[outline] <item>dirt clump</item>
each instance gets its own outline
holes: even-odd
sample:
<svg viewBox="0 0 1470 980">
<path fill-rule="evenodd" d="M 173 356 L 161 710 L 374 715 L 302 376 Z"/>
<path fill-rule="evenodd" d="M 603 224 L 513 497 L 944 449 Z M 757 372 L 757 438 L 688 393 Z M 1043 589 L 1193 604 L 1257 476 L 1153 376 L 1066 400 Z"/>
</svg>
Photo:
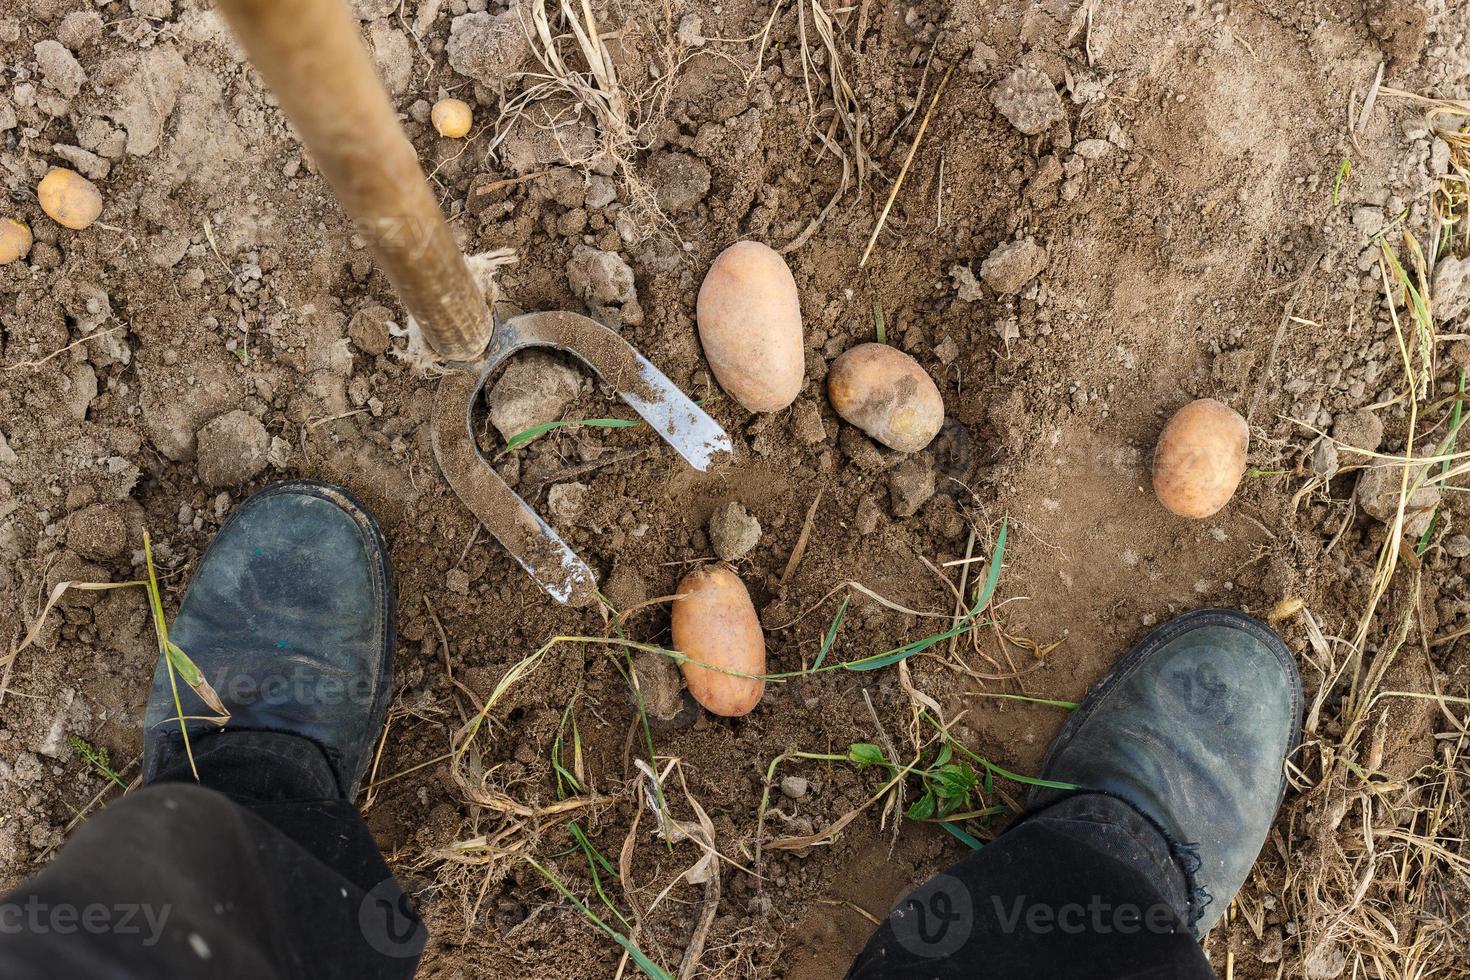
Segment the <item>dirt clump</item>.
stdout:
<svg viewBox="0 0 1470 980">
<path fill-rule="evenodd" d="M 259 474 L 267 465 L 270 437 L 264 425 L 249 413 L 237 409 L 217 417 L 204 425 L 197 434 L 197 469 L 200 479 L 207 485 L 215 487 L 234 486 L 246 483 Z"/>
<path fill-rule="evenodd" d="M 991 100 L 998 111 L 1022 134 L 1037 135 L 1065 117 L 1065 111 L 1055 85 L 1045 73 L 1034 68 L 1021 67 L 1014 70 L 995 90 Z"/>
<path fill-rule="evenodd" d="M 709 520 L 708 533 L 715 554 L 723 561 L 734 562 L 748 554 L 760 542 L 761 528 L 759 521 L 738 501 L 731 501 L 716 507 Z"/>
<path fill-rule="evenodd" d="M 496 86 L 531 57 L 531 48 L 522 19 L 520 3 L 514 3 L 507 9 L 495 15 L 482 11 L 463 13 L 453 18 L 446 48 L 449 63 L 453 70 L 486 86 Z"/>
<path fill-rule="evenodd" d="M 1047 251 L 1029 237 L 1021 240 L 1003 242 L 995 247 L 981 264 L 980 276 L 987 285 L 1001 295 L 1010 295 L 1018 292 L 1045 268 L 1047 261 Z"/>
</svg>

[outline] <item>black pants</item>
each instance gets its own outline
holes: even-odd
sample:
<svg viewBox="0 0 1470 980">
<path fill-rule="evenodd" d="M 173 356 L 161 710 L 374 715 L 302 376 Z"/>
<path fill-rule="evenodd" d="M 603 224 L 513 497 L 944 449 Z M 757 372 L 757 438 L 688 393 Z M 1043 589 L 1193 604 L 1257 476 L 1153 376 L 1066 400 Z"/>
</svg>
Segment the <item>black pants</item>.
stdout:
<svg viewBox="0 0 1470 980">
<path fill-rule="evenodd" d="M 1196 980 L 1215 976 L 1180 915 L 1186 911 L 1190 888 L 1164 835 L 1130 806 L 1105 795 L 1076 795 L 1026 818 L 985 847 L 920 886 L 890 912 L 850 970 L 848 980 L 977 980 L 981 978 L 1146 978 Z"/>
<path fill-rule="evenodd" d="M 394 980 L 413 976 L 427 934 L 387 869 L 354 803 L 340 799 L 327 761 L 313 744 L 292 735 L 228 732 L 195 746 L 202 786 L 195 786 L 187 766 L 109 806 L 81 826 L 49 867 L 0 903 L 0 978 L 227 980 L 308 977 Z M 1188 888 L 1161 834 L 1130 808 L 1106 796 L 1076 796 L 1030 818 L 907 897 L 885 920 L 851 970 L 853 980 L 1005 977 L 1208 978 L 1214 975 L 1178 917 Z"/>
<path fill-rule="evenodd" d="M 246 732 L 197 739 L 194 747 L 201 785 L 196 785 L 187 764 L 88 818 L 47 868 L 0 903 L 0 978 L 18 980 L 114 978 L 133 980 L 332 978 L 396 980 L 413 976 L 427 934 L 388 870 L 353 801 L 342 800 L 327 760 L 314 743 L 292 735 Z"/>
</svg>

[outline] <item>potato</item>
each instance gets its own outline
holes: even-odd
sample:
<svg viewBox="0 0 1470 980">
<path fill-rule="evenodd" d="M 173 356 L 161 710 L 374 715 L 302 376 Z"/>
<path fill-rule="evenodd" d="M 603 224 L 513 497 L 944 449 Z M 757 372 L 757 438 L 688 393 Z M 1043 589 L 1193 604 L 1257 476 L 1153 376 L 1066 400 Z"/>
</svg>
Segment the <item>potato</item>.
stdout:
<svg viewBox="0 0 1470 980">
<path fill-rule="evenodd" d="M 1193 401 L 1174 414 L 1162 429 L 1154 454 L 1152 482 L 1157 497 L 1168 510 L 1179 516 L 1197 519 L 1212 516 L 1229 502 L 1244 473 L 1249 435 L 1247 423 L 1237 412 L 1219 401 L 1207 398 Z"/>
<path fill-rule="evenodd" d="M 728 247 L 715 259 L 699 290 L 696 309 L 700 341 L 718 384 L 751 412 L 774 412 L 788 407 L 800 392 L 805 371 L 801 313 L 795 280 L 782 257 L 766 245 L 752 241 L 740 241 Z"/>
<path fill-rule="evenodd" d="M 755 675 L 764 674 L 766 658 L 763 633 L 748 591 L 738 576 L 724 564 L 709 564 L 692 571 L 679 583 L 678 592 L 681 597 L 672 604 L 672 638 L 674 648 L 689 657 L 713 667 Z M 688 663 L 679 664 L 691 695 L 712 714 L 736 718 L 750 712 L 763 696 L 764 681 L 729 674 Z"/>
<path fill-rule="evenodd" d="M 887 344 L 865 343 L 850 349 L 834 360 L 829 370 L 827 384 L 829 399 L 840 416 L 886 446 L 904 452 L 917 452 L 929 444 L 944 423 L 944 404 L 937 387 L 920 365 L 909 355 Z"/>
<path fill-rule="evenodd" d="M 470 106 L 462 100 L 451 98 L 445 98 L 436 102 L 431 109 L 431 121 L 437 131 L 446 138 L 462 138 L 470 131 L 473 120 L 473 114 Z"/>
<path fill-rule="evenodd" d="M 25 257 L 29 253 L 33 240 L 32 234 L 27 225 L 17 219 L 7 218 L 0 221 L 0 264 L 6 264 Z"/>
<path fill-rule="evenodd" d="M 96 220 L 102 209 L 102 197 L 96 186 L 76 172 L 63 168 L 52 167 L 42 179 L 37 189 L 40 205 L 45 213 L 60 224 L 72 230 L 84 230 Z"/>
</svg>

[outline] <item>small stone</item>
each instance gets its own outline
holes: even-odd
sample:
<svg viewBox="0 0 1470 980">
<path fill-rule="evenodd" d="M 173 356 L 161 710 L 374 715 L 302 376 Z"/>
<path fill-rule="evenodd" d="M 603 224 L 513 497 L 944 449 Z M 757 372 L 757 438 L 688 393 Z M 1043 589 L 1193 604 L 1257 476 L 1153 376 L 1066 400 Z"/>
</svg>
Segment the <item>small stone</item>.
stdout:
<svg viewBox="0 0 1470 980">
<path fill-rule="evenodd" d="M 554 521 L 559 525 L 566 527 L 574 526 L 585 510 L 589 490 L 588 485 L 578 482 L 553 485 L 548 493 L 548 508 Z"/>
<path fill-rule="evenodd" d="M 1026 135 L 1033 135 L 1044 131 L 1053 124 L 1065 118 L 1065 112 L 1058 92 L 1046 74 L 1034 68 L 1018 68 L 999 85 L 992 96 L 992 102 L 1000 113 L 1017 129 Z"/>
<path fill-rule="evenodd" d="M 617 200 L 618 192 L 617 185 L 611 178 L 594 174 L 589 180 L 586 189 L 584 200 L 585 207 L 594 210 L 603 208 Z"/>
<path fill-rule="evenodd" d="M 889 482 L 892 509 L 896 517 L 907 517 L 912 515 L 935 494 L 935 477 L 931 462 L 925 455 L 914 455 L 906 458 L 890 471 Z"/>
<path fill-rule="evenodd" d="M 289 442 L 280 436 L 272 436 L 267 454 L 267 459 L 270 465 L 279 469 L 285 468 L 289 461 L 291 453 L 291 446 Z"/>
<path fill-rule="evenodd" d="M 558 419 L 580 391 L 580 376 L 551 353 L 540 351 L 531 351 L 516 356 L 486 396 L 491 422 L 506 440 L 532 428 Z"/>
<path fill-rule="evenodd" d="M 1456 534 L 1447 539 L 1444 544 L 1445 551 L 1450 557 L 1458 559 L 1470 556 L 1470 536 L 1463 534 Z"/>
<path fill-rule="evenodd" d="M 636 299 L 636 287 L 634 273 L 618 253 L 598 249 L 584 245 L 577 245 L 567 266 L 568 283 L 573 293 L 594 309 L 627 303 Z"/>
<path fill-rule="evenodd" d="M 761 535 L 760 523 L 738 502 L 732 501 L 717 507 L 709 520 L 708 531 L 714 551 L 719 558 L 728 562 L 734 562 L 748 554 L 759 542 Z"/>
<path fill-rule="evenodd" d="M 246 483 L 260 473 L 267 464 L 270 445 L 269 433 L 258 419 L 243 410 L 234 410 L 217 417 L 203 426 L 197 433 L 197 472 L 203 482 L 211 486 L 232 486 Z"/>
<path fill-rule="evenodd" d="M 1347 953 L 1337 942 L 1324 941 L 1312 948 L 1305 957 L 1303 967 L 1305 975 L 1310 980 L 1331 980 L 1341 975 L 1347 967 Z"/>
<path fill-rule="evenodd" d="M 780 787 L 782 794 L 788 798 L 795 800 L 803 798 L 807 795 L 809 788 L 808 780 L 802 776 L 788 775 L 781 780 Z"/>
<path fill-rule="evenodd" d="M 450 592 L 460 595 L 468 595 L 470 587 L 470 576 L 463 570 L 455 566 L 446 573 L 446 587 Z"/>
<path fill-rule="evenodd" d="M 36 43 L 33 48 L 39 70 L 46 83 L 68 99 L 77 96 L 87 77 L 86 72 L 67 48 L 58 41 L 48 39 Z"/>
<path fill-rule="evenodd" d="M 956 298 L 964 302 L 974 302 L 984 299 L 986 295 L 981 285 L 970 268 L 961 264 L 956 264 L 950 268 L 949 273 L 954 281 L 956 289 Z"/>
<path fill-rule="evenodd" d="M 856 511 L 855 526 L 860 535 L 867 536 L 875 531 L 882 516 L 881 508 L 871 497 L 865 497 L 860 500 Z"/>
<path fill-rule="evenodd" d="M 127 525 L 119 508 L 110 504 L 96 504 L 84 508 L 71 515 L 66 522 L 66 541 L 69 548 L 84 558 L 92 560 L 106 560 L 118 557 L 126 550 L 128 542 Z"/>
<path fill-rule="evenodd" d="M 374 356 L 381 355 L 389 349 L 390 342 L 389 324 L 392 318 L 391 311 L 380 305 L 373 304 L 360 309 L 353 315 L 348 327 L 348 337 L 355 346 L 364 353 Z"/>
<path fill-rule="evenodd" d="M 1048 258 L 1046 250 L 1035 243 L 1034 238 L 1028 237 L 1021 240 L 1004 242 L 996 246 L 981 264 L 980 275 L 987 285 L 1000 294 L 1007 295 L 1016 293 L 1044 269 Z"/>
<path fill-rule="evenodd" d="M 1323 438 L 1319 440 L 1309 456 L 1308 463 L 1310 470 L 1319 476 L 1330 479 L 1337 472 L 1339 465 L 1339 458 L 1336 444 L 1330 439 Z"/>
</svg>

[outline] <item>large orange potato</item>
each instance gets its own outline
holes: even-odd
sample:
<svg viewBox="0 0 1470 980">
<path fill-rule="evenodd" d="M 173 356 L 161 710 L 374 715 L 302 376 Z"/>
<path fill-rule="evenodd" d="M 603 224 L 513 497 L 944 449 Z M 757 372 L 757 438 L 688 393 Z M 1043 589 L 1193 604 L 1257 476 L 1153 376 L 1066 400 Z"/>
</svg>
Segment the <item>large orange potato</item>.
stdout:
<svg viewBox="0 0 1470 980">
<path fill-rule="evenodd" d="M 725 565 L 705 565 L 686 575 L 677 588 L 681 597 L 672 604 L 672 638 L 674 648 L 688 657 L 717 668 L 755 675 L 765 674 L 766 657 L 763 633 L 748 591 L 738 576 Z M 763 696 L 764 681 L 729 674 L 688 663 L 679 664 L 692 697 L 716 716 L 738 717 L 749 713 Z"/>
<path fill-rule="evenodd" d="M 766 245 L 752 241 L 740 241 L 728 247 L 715 259 L 698 292 L 696 312 L 700 341 L 719 385 L 751 412 L 774 412 L 788 407 L 800 392 L 805 370 L 801 313 L 795 280 L 782 257 Z"/>
<path fill-rule="evenodd" d="M 926 447 L 942 427 L 944 416 L 943 400 L 933 380 L 911 356 L 887 344 L 865 343 L 844 352 L 830 366 L 827 382 L 829 399 L 840 416 L 886 446 L 904 452 L 916 452 Z"/>
<path fill-rule="evenodd" d="M 1153 487 L 1161 503 L 1178 516 L 1197 519 L 1212 516 L 1229 502 L 1244 473 L 1249 436 L 1249 426 L 1238 413 L 1218 400 L 1205 398 L 1189 403 L 1172 416 L 1162 430 L 1153 457 Z"/>
</svg>

